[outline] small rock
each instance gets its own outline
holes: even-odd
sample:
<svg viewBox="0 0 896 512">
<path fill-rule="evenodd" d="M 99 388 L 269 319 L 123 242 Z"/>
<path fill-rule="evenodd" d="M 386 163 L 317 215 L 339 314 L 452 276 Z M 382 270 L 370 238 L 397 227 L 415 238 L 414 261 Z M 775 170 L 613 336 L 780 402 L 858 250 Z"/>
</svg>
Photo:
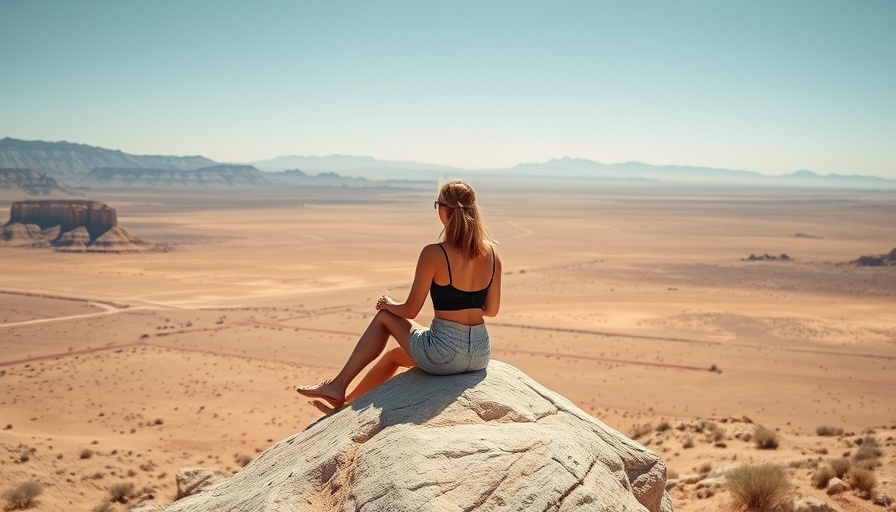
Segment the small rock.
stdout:
<svg viewBox="0 0 896 512">
<path fill-rule="evenodd" d="M 804 499 L 797 500 L 792 503 L 792 512 L 835 512 L 837 511 L 825 502 L 814 498 L 802 498 Z"/>
<path fill-rule="evenodd" d="M 697 483 L 696 488 L 701 489 L 707 488 L 708 489 L 718 489 L 724 487 L 724 479 L 716 477 L 710 477 L 704 479 Z"/>
<path fill-rule="evenodd" d="M 892 497 L 880 492 L 878 492 L 873 494 L 872 500 L 872 504 L 880 506 L 888 506 L 892 505 L 894 501 Z"/>
<path fill-rule="evenodd" d="M 847 483 L 840 479 L 835 477 L 831 479 L 828 483 L 826 494 L 831 495 L 838 494 L 849 490 L 849 487 Z"/>
<path fill-rule="evenodd" d="M 679 481 L 682 483 L 687 484 L 695 484 L 704 478 L 698 474 L 690 474 L 679 477 Z"/>
</svg>

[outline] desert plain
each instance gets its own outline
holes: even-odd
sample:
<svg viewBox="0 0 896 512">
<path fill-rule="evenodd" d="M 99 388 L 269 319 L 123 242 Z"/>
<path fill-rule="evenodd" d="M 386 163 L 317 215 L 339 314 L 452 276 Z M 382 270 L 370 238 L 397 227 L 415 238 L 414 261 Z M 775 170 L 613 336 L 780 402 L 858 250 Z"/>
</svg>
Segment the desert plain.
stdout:
<svg viewBox="0 0 896 512">
<path fill-rule="evenodd" d="M 482 210 L 504 262 L 501 313 L 489 322 L 494 358 L 512 364 L 600 420 L 658 452 L 674 478 L 769 461 L 787 467 L 795 496 L 816 497 L 838 510 L 885 510 L 848 492 L 830 496 L 812 485 L 812 473 L 824 462 L 856 451 L 859 438 L 874 437 L 882 449 L 875 490 L 896 497 L 896 268 L 848 265 L 861 255 L 886 253 L 896 247 L 896 191 L 733 187 L 590 181 L 513 181 L 473 177 Z M 130 482 L 141 492 L 127 504 L 113 503 L 110 510 L 123 510 L 137 501 L 166 504 L 175 499 L 175 475 L 180 468 L 200 466 L 236 471 L 268 446 L 299 431 L 321 416 L 293 388 L 334 376 L 373 314 L 376 298 L 385 293 L 403 300 L 421 247 L 438 239 L 441 227 L 432 206 L 436 182 L 392 187 L 159 191 L 97 190 L 84 193 L 117 209 L 119 224 L 133 234 L 166 250 L 119 254 L 70 253 L 0 246 L 0 492 L 25 480 L 44 484 L 35 511 L 88 511 L 110 501 L 110 487 Z M 732 499 L 724 487 L 699 487 L 683 479 L 669 490 L 676 511 L 727 510 Z M 778 434 L 778 448 L 760 450 L 748 435 L 759 425 Z M 0 224 L 14 201 L 26 198 L 0 195 Z M 788 255 L 790 260 L 746 261 L 751 254 Z M 432 310 L 427 304 L 417 321 L 428 324 Z M 824 425 L 840 434 L 818 435 Z"/>
</svg>

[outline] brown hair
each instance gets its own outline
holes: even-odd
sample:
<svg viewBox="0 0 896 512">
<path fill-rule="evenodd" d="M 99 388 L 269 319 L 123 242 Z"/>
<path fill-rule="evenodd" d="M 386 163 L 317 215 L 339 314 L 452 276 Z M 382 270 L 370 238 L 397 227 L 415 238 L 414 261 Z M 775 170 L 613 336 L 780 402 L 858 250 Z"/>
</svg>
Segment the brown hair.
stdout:
<svg viewBox="0 0 896 512">
<path fill-rule="evenodd" d="M 450 181 L 443 184 L 440 188 L 438 200 L 448 211 L 447 216 L 448 221 L 442 233 L 442 240 L 458 250 L 467 258 L 471 259 L 487 255 L 489 251 L 490 243 L 494 241 L 482 219 L 476 201 L 476 193 L 470 185 L 462 181 Z"/>
</svg>

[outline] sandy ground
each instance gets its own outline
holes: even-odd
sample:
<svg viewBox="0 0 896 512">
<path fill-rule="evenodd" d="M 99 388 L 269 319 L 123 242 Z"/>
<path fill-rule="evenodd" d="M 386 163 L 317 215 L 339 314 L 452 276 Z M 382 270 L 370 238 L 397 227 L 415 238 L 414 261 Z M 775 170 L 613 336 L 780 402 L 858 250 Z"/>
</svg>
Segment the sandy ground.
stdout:
<svg viewBox="0 0 896 512">
<path fill-rule="evenodd" d="M 654 427 L 638 439 L 662 455 L 675 476 L 765 461 L 787 465 L 797 495 L 823 498 L 839 510 L 882 510 L 848 493 L 831 498 L 810 485 L 815 465 L 856 449 L 854 440 L 871 434 L 884 448 L 883 465 L 875 470 L 879 490 L 896 498 L 896 268 L 860 268 L 838 264 L 896 248 L 896 194 L 868 192 L 679 189 L 649 185 L 507 184 L 484 181 L 478 187 L 486 218 L 499 242 L 505 268 L 502 312 L 490 325 L 494 357 L 513 364 L 611 426 L 632 436 L 645 423 Z M 120 225 L 144 240 L 172 245 L 173 251 L 138 254 L 64 254 L 48 250 L 0 248 L 0 491 L 30 479 L 46 484 L 35 510 L 89 510 L 109 499 L 112 485 L 131 481 L 151 503 L 168 503 L 175 497 L 174 474 L 184 466 L 208 466 L 236 471 L 248 458 L 308 425 L 319 415 L 292 391 L 293 385 L 333 376 L 372 315 L 375 298 L 384 292 L 403 299 L 420 248 L 438 237 L 440 226 L 432 208 L 433 189 L 258 191 L 248 194 L 209 192 L 188 194 L 105 192 L 90 197 L 117 208 Z M 678 511 L 725 510 L 729 493 L 680 483 L 670 491 Z M 781 443 L 777 450 L 760 450 L 745 438 L 758 424 L 777 431 Z M 788 254 L 794 261 L 746 262 L 750 253 Z M 821 438 L 815 431 L 822 424 L 844 429 L 844 435 Z M 21 197 L 0 196 L 0 213 Z"/>
</svg>

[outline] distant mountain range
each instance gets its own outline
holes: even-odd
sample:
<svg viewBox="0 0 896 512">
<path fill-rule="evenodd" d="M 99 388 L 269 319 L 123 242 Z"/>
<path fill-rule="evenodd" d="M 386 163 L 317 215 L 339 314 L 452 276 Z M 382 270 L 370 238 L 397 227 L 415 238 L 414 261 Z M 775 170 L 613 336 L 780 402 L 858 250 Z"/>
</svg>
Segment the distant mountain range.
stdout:
<svg viewBox="0 0 896 512">
<path fill-rule="evenodd" d="M 758 186 L 800 186 L 879 189 L 896 189 L 896 181 L 870 176 L 832 174 L 824 176 L 805 170 L 782 176 L 770 176 L 751 171 L 679 165 L 659 166 L 636 162 L 607 164 L 585 159 L 565 157 L 538 163 L 523 163 L 507 169 L 463 169 L 455 167 L 404 161 L 387 161 L 361 156 L 335 155 L 322 157 L 286 156 L 243 164 L 222 164 L 201 156 L 131 155 L 120 151 L 66 142 L 25 141 L 6 138 L 0 140 L 0 167 L 30 170 L 68 184 L 95 187 L 267 186 L 290 185 L 323 186 L 376 186 L 388 183 L 435 182 L 456 177 L 480 177 L 499 180 L 523 177 L 546 180 L 561 179 L 647 181 L 729 185 L 750 184 Z"/>
</svg>

